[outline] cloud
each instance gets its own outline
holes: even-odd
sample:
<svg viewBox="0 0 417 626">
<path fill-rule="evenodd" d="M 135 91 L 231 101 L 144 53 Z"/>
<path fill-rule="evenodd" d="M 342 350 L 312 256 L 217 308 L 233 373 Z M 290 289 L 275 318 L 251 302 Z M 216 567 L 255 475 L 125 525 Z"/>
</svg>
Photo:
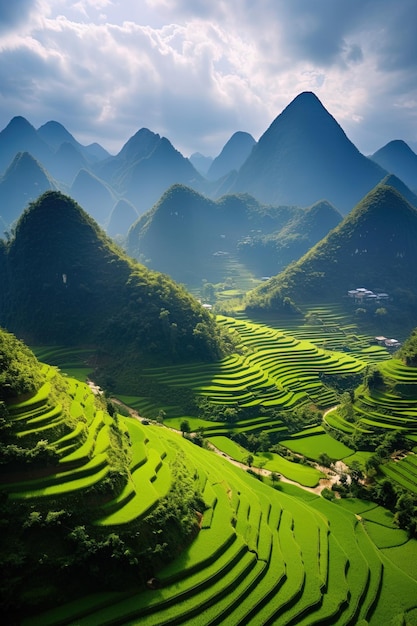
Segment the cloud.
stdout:
<svg viewBox="0 0 417 626">
<path fill-rule="evenodd" d="M 196 150 L 208 154 L 217 154 L 234 131 L 245 130 L 258 137 L 289 102 L 303 90 L 314 90 L 362 151 L 371 152 L 403 132 L 403 138 L 417 141 L 413 104 L 417 99 L 417 39 L 414 34 L 415 0 L 351 0 L 347 3 L 340 0 L 221 0 L 212 3 L 202 0 L 149 0 L 136 4 L 125 0 L 53 0 L 49 2 L 21 0 L 6 6 L 19 6 L 26 26 L 18 28 L 17 10 L 10 8 L 0 32 L 0 123 L 6 124 L 13 115 L 20 114 L 39 125 L 50 119 L 61 121 L 82 141 L 98 140 L 115 152 L 140 127 L 145 126 L 168 137 L 177 148 L 188 154 Z"/>
<path fill-rule="evenodd" d="M 29 20 L 32 15 L 39 10 L 41 3 L 37 0 L 2 0 L 0 3 L 0 33 L 4 32 L 17 27 Z"/>
</svg>

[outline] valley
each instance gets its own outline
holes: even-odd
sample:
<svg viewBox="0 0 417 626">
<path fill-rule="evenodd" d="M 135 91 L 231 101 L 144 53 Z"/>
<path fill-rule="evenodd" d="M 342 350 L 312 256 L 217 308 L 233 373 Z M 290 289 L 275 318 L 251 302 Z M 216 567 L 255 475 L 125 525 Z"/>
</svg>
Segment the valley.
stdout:
<svg viewBox="0 0 417 626">
<path fill-rule="evenodd" d="M 361 154 L 314 94 L 306 91 L 295 98 L 256 141 L 248 132 L 235 132 L 216 158 L 185 158 L 166 137 L 142 127 L 113 156 L 97 144 L 82 145 L 57 121 L 36 128 L 17 115 L 0 134 L 0 220 L 5 232 L 0 244 L 0 533 L 1 609 L 9 626 L 221 624 L 264 626 L 327 624 L 389 626 L 417 624 L 417 284 L 416 279 L 417 204 L 414 154 L 405 142 L 392 142 L 369 157 Z"/>
</svg>

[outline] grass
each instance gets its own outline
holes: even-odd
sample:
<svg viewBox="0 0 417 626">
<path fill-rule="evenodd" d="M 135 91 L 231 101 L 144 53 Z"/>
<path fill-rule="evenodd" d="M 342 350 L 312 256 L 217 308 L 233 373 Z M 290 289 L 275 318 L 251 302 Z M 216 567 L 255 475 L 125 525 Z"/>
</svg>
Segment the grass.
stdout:
<svg viewBox="0 0 417 626">
<path fill-rule="evenodd" d="M 329 501 L 283 482 L 273 488 L 217 455 L 160 426 L 142 424 L 131 418 L 118 418 L 126 424 L 131 440 L 130 478 L 122 491 L 96 513 L 98 525 L 114 529 L 144 517 L 170 491 L 172 463 L 180 453 L 206 504 L 197 537 L 176 558 L 157 573 L 163 587 L 112 596 L 107 606 L 99 594 L 66 612 L 63 606 L 62 620 L 81 625 L 127 623 L 147 626 L 178 623 L 193 624 L 298 624 L 329 623 L 352 624 L 365 620 L 372 625 L 391 623 L 417 607 L 416 548 L 394 524 L 384 509 L 364 500 Z M 147 369 L 144 373 L 168 393 L 186 387 L 215 404 L 255 407 L 254 417 L 231 425 L 203 421 L 198 416 L 186 415 L 193 431 L 203 426 L 212 443 L 227 455 L 242 462 L 250 453 L 225 436 L 229 430 L 240 432 L 285 428 L 282 420 L 271 421 L 263 415 L 262 406 L 284 411 L 312 402 L 324 409 L 335 402 L 335 395 L 322 382 L 322 376 L 362 373 L 367 363 L 383 361 L 387 355 L 383 350 L 374 349 L 333 311 L 317 311 L 322 323 L 300 327 L 274 328 L 241 319 L 221 318 L 221 323 L 240 334 L 242 351 L 217 363 Z M 79 428 L 55 441 L 65 457 L 80 462 L 80 481 L 91 459 L 105 459 L 109 424 L 100 425 L 100 416 L 94 409 L 85 385 L 71 383 L 74 415 L 83 414 L 89 431 Z M 301 436 L 287 436 L 284 442 L 292 451 L 316 460 L 323 451 L 333 458 L 367 458 L 361 453 L 355 453 L 318 429 L 310 429 Z M 307 487 L 315 487 L 322 476 L 314 467 L 289 461 L 275 453 L 254 454 L 254 465 L 276 472 Z M 160 408 L 167 410 L 166 424 L 178 429 L 185 413 L 173 403 L 162 407 L 158 398 L 125 396 L 120 399 L 136 408 L 144 417 L 157 415 Z M 359 428 L 370 428 L 382 423 L 384 394 L 363 399 Z M 16 409 L 16 417 L 36 419 L 44 414 L 48 393 L 43 398 Z M 406 418 L 411 407 L 391 392 L 385 396 L 394 418 Z M 409 388 L 414 384 L 408 372 L 387 362 L 387 372 Z M 31 624 L 55 624 L 57 612 L 38 616 Z M 415 464 L 409 461 L 400 465 L 403 479 L 413 476 Z M 49 494 L 37 489 L 31 497 L 42 498 Z M 335 428 L 338 422 L 337 414 L 328 414 Z M 54 356 L 63 359 L 75 356 L 57 352 Z M 335 351 L 349 345 L 350 352 Z"/>
<path fill-rule="evenodd" d="M 301 438 L 294 437 L 290 439 L 282 440 L 280 443 L 291 451 L 302 455 L 312 460 L 319 461 L 320 455 L 324 452 L 333 460 L 339 460 L 353 454 L 353 450 L 352 450 L 342 443 L 331 437 L 330 435 L 323 433 L 324 434 L 312 435 Z"/>
</svg>

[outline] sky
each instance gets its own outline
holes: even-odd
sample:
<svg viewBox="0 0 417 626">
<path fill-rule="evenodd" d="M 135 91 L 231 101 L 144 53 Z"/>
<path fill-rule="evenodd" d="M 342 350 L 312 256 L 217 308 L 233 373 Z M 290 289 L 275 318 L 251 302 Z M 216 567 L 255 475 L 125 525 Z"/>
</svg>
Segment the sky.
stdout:
<svg viewBox="0 0 417 626">
<path fill-rule="evenodd" d="M 83 144 L 97 141 L 113 154 L 142 126 L 167 138 L 186 156 L 196 152 L 215 157 L 235 131 L 247 131 L 257 140 L 282 110 L 302 91 L 313 91 L 363 154 L 371 154 L 393 139 L 402 139 L 417 151 L 417 0 L 51 0 L 0 0 L 0 131 L 16 115 L 22 115 L 37 128 L 51 119 L 60 122 Z"/>
</svg>

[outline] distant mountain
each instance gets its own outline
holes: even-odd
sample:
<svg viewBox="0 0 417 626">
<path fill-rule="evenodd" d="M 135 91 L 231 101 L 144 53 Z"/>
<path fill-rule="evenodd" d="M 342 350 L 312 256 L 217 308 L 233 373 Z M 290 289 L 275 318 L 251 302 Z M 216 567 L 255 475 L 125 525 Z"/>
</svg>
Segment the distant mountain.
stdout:
<svg viewBox="0 0 417 626">
<path fill-rule="evenodd" d="M 95 223 L 72 199 L 57 192 L 46 192 L 19 218 L 13 240 L 0 250 L 1 289 L 0 296 L 0 326 L 8 329 L 32 344 L 99 345 L 100 349 L 111 353 L 110 362 L 126 363 L 146 354 L 148 360 L 209 359 L 219 355 L 221 351 L 215 321 L 186 291 L 167 277 L 150 271 L 124 256 L 104 234 Z M 7 272 L 3 271 L 7 257 Z"/>
<path fill-rule="evenodd" d="M 94 143 L 88 146 L 85 146 L 76 140 L 70 132 L 61 124 L 55 121 L 50 121 L 38 128 L 38 135 L 52 148 L 54 152 L 57 152 L 62 144 L 71 144 L 84 158 L 88 162 L 96 162 L 109 157 L 109 153 L 97 143 Z"/>
<path fill-rule="evenodd" d="M 191 286 L 201 285 L 203 278 L 214 283 L 225 279 L 226 269 L 231 258 L 237 259 L 258 275 L 276 273 L 289 262 L 301 255 L 341 220 L 341 215 L 327 203 L 322 203 L 321 208 L 305 210 L 295 207 L 272 207 L 262 205 L 249 195 L 226 195 L 215 202 L 183 185 L 174 185 L 162 197 L 152 210 L 141 216 L 128 232 L 127 245 L 128 253 L 155 269 L 167 273 L 175 279 Z M 280 236 L 286 228 L 288 234 Z"/>
<path fill-rule="evenodd" d="M 235 192 L 249 192 L 262 202 L 276 204 L 296 204 L 300 206 L 308 206 L 324 198 L 344 213 L 350 211 L 357 202 L 387 174 L 381 167 L 360 153 L 347 137 L 337 122 L 327 111 L 313 93 L 306 92 L 297 96 L 275 120 L 262 136 L 239 171 L 237 178 L 230 191 Z"/>
<path fill-rule="evenodd" d="M 84 147 L 85 151 L 89 156 L 91 160 L 95 162 L 103 160 L 110 157 L 110 153 L 97 142 L 92 142 L 94 143 L 88 145 Z"/>
<path fill-rule="evenodd" d="M 125 144 L 119 154 L 97 165 L 95 170 L 98 175 L 112 185 L 119 194 L 130 200 L 139 211 L 143 212 L 153 206 L 168 187 L 176 183 L 186 184 L 197 188 L 203 184 L 204 180 L 191 163 L 173 147 L 169 140 L 154 133 L 147 129 L 141 129 Z"/>
<path fill-rule="evenodd" d="M 2 172 L 7 168 L 18 152 L 28 152 L 45 167 L 48 167 L 53 158 L 53 151 L 41 137 L 30 123 L 24 118 L 16 115 L 0 133 L 0 172 Z"/>
<path fill-rule="evenodd" d="M 106 225 L 113 207 L 116 201 L 116 196 L 108 185 L 93 174 L 85 169 L 81 169 L 76 176 L 69 190 L 70 195 L 102 226 Z"/>
<path fill-rule="evenodd" d="M 411 204 L 417 209 L 417 195 L 411 191 L 407 185 L 401 180 L 397 176 L 390 174 L 385 177 L 380 183 L 394 188 Z"/>
<path fill-rule="evenodd" d="M 396 175 L 411 189 L 417 192 L 417 155 L 403 140 L 395 140 L 390 142 L 373 154 L 370 158 L 391 173 Z"/>
<path fill-rule="evenodd" d="M 207 179 L 216 180 L 228 174 L 234 170 L 238 171 L 248 157 L 253 147 L 256 143 L 255 139 L 248 133 L 239 131 L 233 134 L 220 153 L 213 161 L 207 173 Z"/>
<path fill-rule="evenodd" d="M 135 223 L 138 218 L 138 214 L 135 208 L 131 203 L 124 199 L 120 199 L 112 209 L 106 230 L 107 234 L 112 237 L 120 236 L 125 237 L 127 234 L 130 227 Z"/>
<path fill-rule="evenodd" d="M 39 195 L 48 190 L 57 190 L 57 185 L 54 181 L 42 166 L 33 156 L 26 152 L 19 152 L 15 157 L 5 172 L 0 178 L 0 216 L 8 228 L 18 219 L 28 203 L 35 200 Z"/>
<path fill-rule="evenodd" d="M 62 143 L 69 143 L 78 149 L 82 150 L 84 148 L 63 125 L 55 121 L 50 121 L 38 128 L 37 134 L 56 152 Z"/>
<path fill-rule="evenodd" d="M 82 169 L 88 169 L 89 165 L 86 159 L 80 151 L 72 144 L 68 142 L 63 142 L 57 149 L 53 163 L 49 168 L 49 170 L 56 179 L 67 185 L 71 185 L 78 172 Z"/>
<path fill-rule="evenodd" d="M 417 210 L 393 187 L 378 184 L 337 227 L 300 259 L 281 273 L 249 294 L 249 305 L 274 310 L 286 296 L 298 303 L 342 300 L 349 290 L 361 287 L 388 293 L 395 298 L 416 305 L 417 277 L 415 270 L 417 231 Z"/>
<path fill-rule="evenodd" d="M 194 152 L 189 158 L 190 161 L 194 167 L 201 175 L 206 176 L 207 173 L 213 161 L 213 157 L 205 156 L 198 152 Z"/>
<path fill-rule="evenodd" d="M 291 263 L 298 259 L 325 236 L 342 221 L 342 215 L 328 201 L 321 201 L 305 209 L 293 209 L 293 213 L 284 226 L 272 233 L 266 234 L 259 233 L 251 234 L 239 244 L 239 257 L 263 276 L 270 276 L 278 273 Z"/>
</svg>

